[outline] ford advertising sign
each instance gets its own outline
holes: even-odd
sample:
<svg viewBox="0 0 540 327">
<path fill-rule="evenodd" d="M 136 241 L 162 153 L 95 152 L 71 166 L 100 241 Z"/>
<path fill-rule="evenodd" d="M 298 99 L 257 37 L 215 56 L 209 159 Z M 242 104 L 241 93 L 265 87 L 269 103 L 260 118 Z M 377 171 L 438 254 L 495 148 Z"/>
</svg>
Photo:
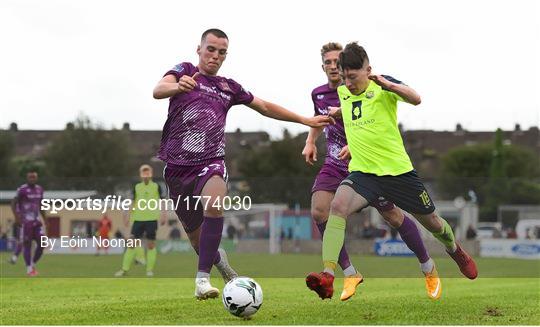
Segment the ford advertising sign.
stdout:
<svg viewBox="0 0 540 327">
<path fill-rule="evenodd" d="M 534 259 L 540 259 L 540 241 L 536 240 L 530 240 L 526 239 L 522 240 L 516 239 L 482 239 L 480 242 L 480 256 L 485 257 L 504 257 L 511 258 Z"/>
</svg>

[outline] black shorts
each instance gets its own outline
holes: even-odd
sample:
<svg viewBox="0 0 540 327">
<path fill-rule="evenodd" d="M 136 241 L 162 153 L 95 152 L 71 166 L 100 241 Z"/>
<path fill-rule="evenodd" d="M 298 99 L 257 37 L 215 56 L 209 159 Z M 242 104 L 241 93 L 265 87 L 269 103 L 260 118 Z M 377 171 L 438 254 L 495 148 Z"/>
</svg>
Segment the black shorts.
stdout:
<svg viewBox="0 0 540 327">
<path fill-rule="evenodd" d="M 353 171 L 340 185 L 346 185 L 354 189 L 354 191 L 361 195 L 370 203 L 386 200 L 392 202 L 397 206 L 406 211 L 413 214 L 429 214 L 434 212 L 435 207 L 425 187 L 418 176 L 415 170 L 396 176 L 379 176 L 371 174 Z"/>
<path fill-rule="evenodd" d="M 158 225 L 157 226 L 157 221 L 134 221 L 131 232 L 132 237 L 136 239 L 142 239 L 144 233 L 148 240 L 155 240 L 156 238 L 156 233 Z"/>
</svg>

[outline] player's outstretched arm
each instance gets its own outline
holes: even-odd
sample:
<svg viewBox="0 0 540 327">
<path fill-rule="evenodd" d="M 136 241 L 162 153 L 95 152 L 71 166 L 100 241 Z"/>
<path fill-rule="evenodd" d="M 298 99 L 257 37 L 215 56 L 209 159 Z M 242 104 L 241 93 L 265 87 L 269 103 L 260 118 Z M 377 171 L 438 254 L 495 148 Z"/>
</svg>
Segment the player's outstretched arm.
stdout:
<svg viewBox="0 0 540 327">
<path fill-rule="evenodd" d="M 183 75 L 177 82 L 176 76 L 172 75 L 167 75 L 162 78 L 158 83 L 153 91 L 153 97 L 156 99 L 162 99 L 171 97 L 179 93 L 188 92 L 194 89 L 197 86 L 196 77 L 201 73 L 197 72 L 193 76 Z"/>
<path fill-rule="evenodd" d="M 286 121 L 294 122 L 313 127 L 322 127 L 331 124 L 335 123 L 332 117 L 326 116 L 321 115 L 312 117 L 307 117 L 301 116 L 278 105 L 255 97 L 247 106 L 257 111 L 263 115 L 272 118 L 279 120 Z"/>
<path fill-rule="evenodd" d="M 316 141 L 323 131 L 323 128 L 321 127 L 316 128 L 312 127 L 309 132 L 306 140 L 306 144 L 303 150 L 302 149 L 302 154 L 305 158 L 307 164 L 313 165 L 316 160 L 317 162 L 317 150 Z"/>
<path fill-rule="evenodd" d="M 380 86 L 390 91 L 399 95 L 406 102 L 415 106 L 421 104 L 421 98 L 419 94 L 415 90 L 408 86 L 404 84 L 400 84 L 392 82 L 388 80 L 381 75 L 370 75 L 369 79 L 373 81 Z"/>
</svg>

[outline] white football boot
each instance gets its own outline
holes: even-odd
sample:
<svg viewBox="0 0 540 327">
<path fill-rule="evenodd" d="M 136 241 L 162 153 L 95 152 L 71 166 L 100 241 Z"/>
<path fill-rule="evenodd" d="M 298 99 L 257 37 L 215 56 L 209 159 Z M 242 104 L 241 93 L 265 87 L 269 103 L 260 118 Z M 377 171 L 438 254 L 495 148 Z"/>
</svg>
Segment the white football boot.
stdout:
<svg viewBox="0 0 540 327">
<path fill-rule="evenodd" d="M 219 295 L 219 290 L 211 285 L 208 277 L 199 277 L 195 279 L 196 288 L 195 289 L 195 297 L 199 300 L 205 300 L 211 298 L 217 298 Z"/>
</svg>

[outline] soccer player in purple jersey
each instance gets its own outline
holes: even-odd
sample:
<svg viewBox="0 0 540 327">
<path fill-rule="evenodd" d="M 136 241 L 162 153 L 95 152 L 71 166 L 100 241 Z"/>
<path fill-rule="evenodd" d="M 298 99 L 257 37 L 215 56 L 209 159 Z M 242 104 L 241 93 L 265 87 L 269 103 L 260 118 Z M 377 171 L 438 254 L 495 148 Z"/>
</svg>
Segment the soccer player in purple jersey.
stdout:
<svg viewBox="0 0 540 327">
<path fill-rule="evenodd" d="M 325 161 L 315 180 L 312 190 L 312 197 L 311 214 L 321 234 L 323 236 L 329 215 L 331 202 L 339 185 L 349 174 L 348 167 L 350 155 L 348 150 L 344 127 L 342 120 L 336 120 L 336 124 L 324 127 L 324 131 L 327 143 L 327 151 Z M 398 231 L 402 239 L 406 244 L 416 255 L 420 263 L 421 269 L 425 276 L 426 288 L 428 296 L 433 299 L 438 299 L 441 294 L 440 280 L 433 261 L 430 257 L 424 245 L 416 224 L 403 212 L 391 202 L 383 198 L 379 198 L 377 202 L 369 204 L 377 209 L 387 223 Z M 322 62 L 322 68 L 327 78 L 327 83 L 315 88 L 312 93 L 312 100 L 314 104 L 315 115 L 328 114 L 330 107 L 340 107 L 337 88 L 342 82 L 338 68 L 338 62 L 339 54 L 343 48 L 339 43 L 331 42 L 324 45 L 321 50 Z M 362 276 L 351 263 L 344 245 L 340 252 L 338 262 L 345 276 L 343 289 L 340 299 L 343 301 L 347 300 L 355 294 L 356 287 L 362 282 Z M 308 135 L 305 146 L 302 152 L 307 163 L 312 164 L 317 160 L 317 148 L 315 144 L 317 139 L 323 132 L 323 128 L 311 128 Z M 328 297 L 326 290 L 320 286 L 320 281 L 316 274 L 310 274 L 306 280 L 307 286 L 318 294 L 323 299 Z"/>
<path fill-rule="evenodd" d="M 44 234 L 43 228 L 46 216 L 44 211 L 41 208 L 41 201 L 43 198 L 43 188 L 37 184 L 38 176 L 37 172 L 32 170 L 27 173 L 27 183 L 19 187 L 14 198 L 11 203 L 12 211 L 15 217 L 16 224 L 19 228 L 19 241 L 23 243 L 23 254 L 27 269 L 27 275 L 32 277 L 39 275 L 35 267 L 43 253 L 43 248 L 41 245 L 41 238 Z M 36 241 L 36 246 L 33 258 L 31 254 L 32 246 L 32 241 Z M 40 220 L 40 212 L 43 220 Z"/>
<path fill-rule="evenodd" d="M 197 51 L 199 58 L 197 66 L 187 62 L 182 62 L 167 72 L 155 87 L 153 94 L 156 99 L 170 98 L 167 120 L 164 125 L 158 157 L 166 162 L 164 177 L 169 190 L 169 195 L 177 204 L 175 211 L 181 221 L 193 247 L 199 256 L 198 267 L 195 283 L 195 296 L 199 299 L 216 298 L 219 294 L 218 289 L 211 286 L 209 278 L 212 265 L 216 266 L 226 281 L 237 276 L 228 264 L 225 253 L 221 248 L 218 252 L 223 226 L 223 211 L 219 204 L 227 193 L 227 176 L 224 159 L 225 153 L 225 124 L 227 112 L 232 106 L 243 104 L 270 118 L 300 123 L 312 127 L 321 127 L 333 122 L 329 116 L 303 117 L 280 106 L 255 97 L 234 80 L 217 75 L 220 68 L 227 55 L 229 41 L 227 35 L 219 29 L 209 29 L 203 33 Z M 201 196 L 202 202 L 194 209 L 195 196 Z"/>
</svg>

